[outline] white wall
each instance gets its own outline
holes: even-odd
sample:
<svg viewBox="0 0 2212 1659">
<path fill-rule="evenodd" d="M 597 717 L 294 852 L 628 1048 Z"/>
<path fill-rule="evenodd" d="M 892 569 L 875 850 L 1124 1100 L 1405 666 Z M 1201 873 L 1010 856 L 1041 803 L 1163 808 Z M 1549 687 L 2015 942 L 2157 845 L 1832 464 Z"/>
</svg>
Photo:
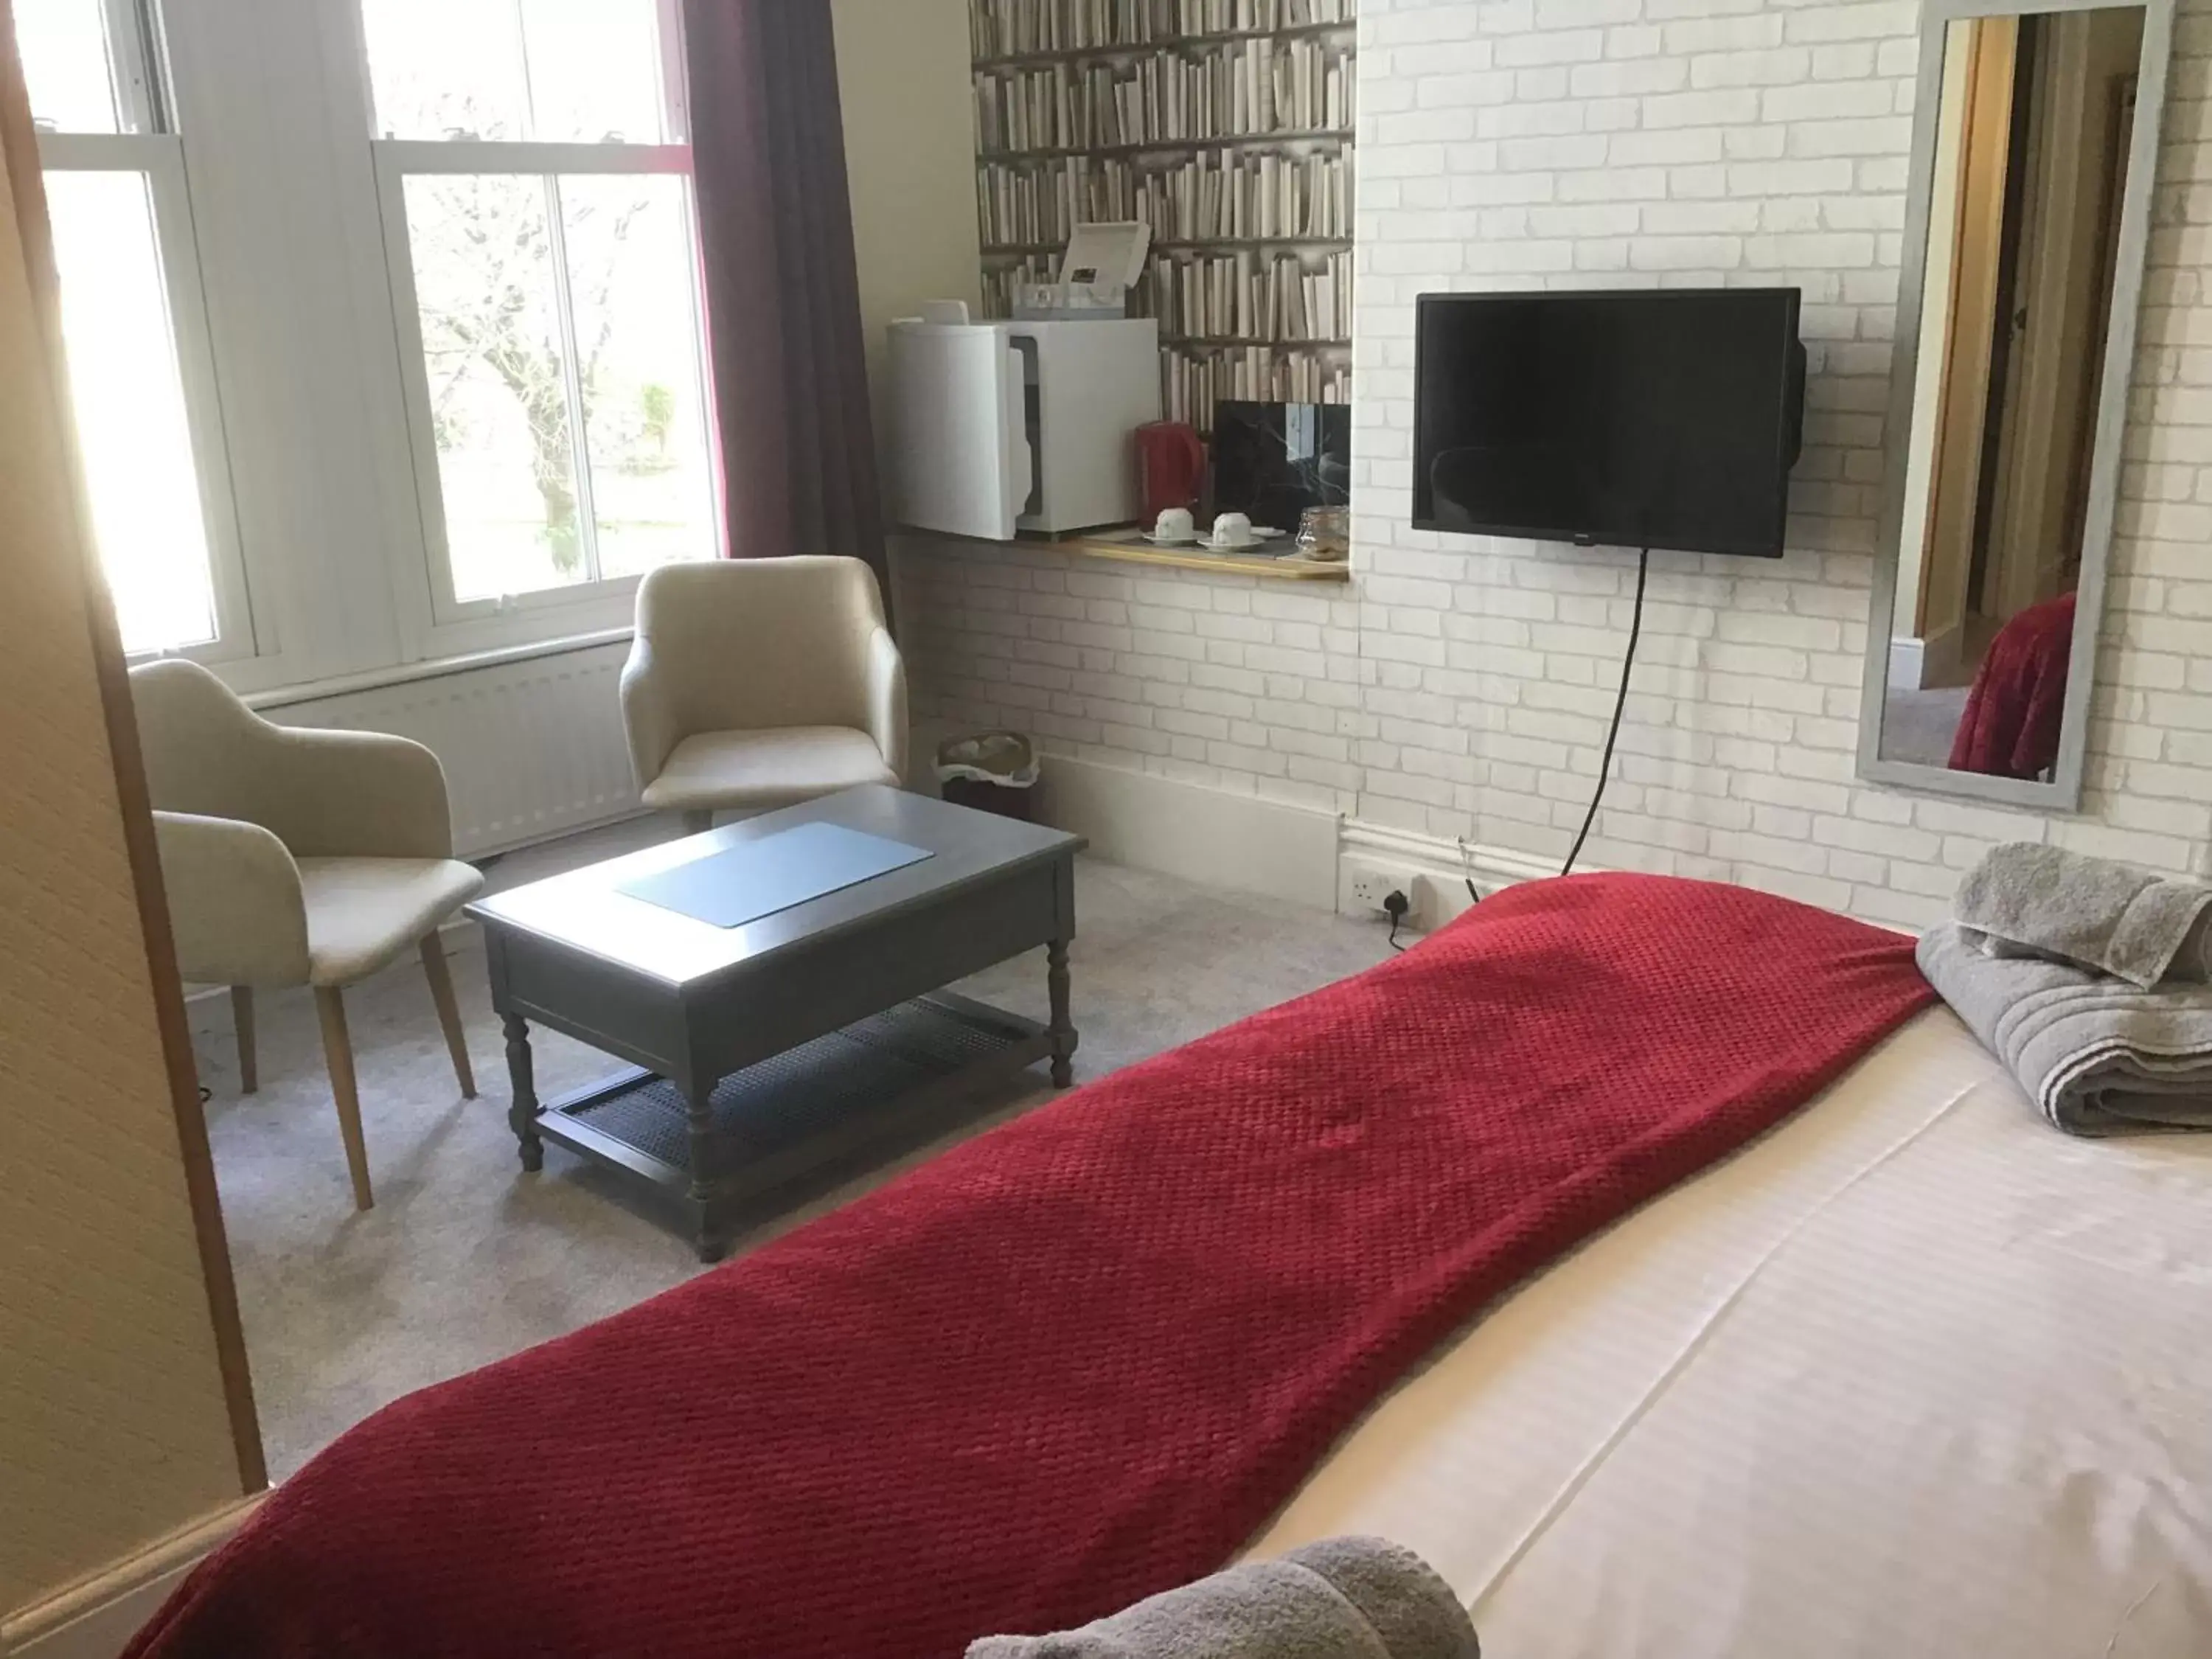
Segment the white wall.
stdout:
<svg viewBox="0 0 2212 1659">
<path fill-rule="evenodd" d="M 2203 869 L 2212 833 L 2212 303 L 2198 269 L 2212 249 L 2211 0 L 2183 0 L 2083 814 L 2068 818 L 1960 805 L 1860 785 L 1853 776 L 1917 51 L 1917 9 L 1907 0 L 1782 5 L 1734 0 L 1362 0 L 1354 593 L 1339 601 L 1262 594 L 1222 577 L 1127 577 L 1059 556 L 976 551 L 915 561 L 927 626 L 916 649 L 932 711 L 951 720 L 1027 723 L 1056 749 L 1250 794 L 1332 801 L 1362 826 L 1443 847 L 1465 836 L 1504 867 L 1563 855 L 1593 786 L 1633 587 L 1633 556 L 1410 530 L 1413 298 L 1422 290 L 1612 283 L 1796 283 L 1812 368 L 1806 453 L 1795 477 L 1788 557 L 1772 562 L 1656 555 L 1647 627 L 1614 781 L 1587 858 L 1596 864 L 1741 881 L 1875 918 L 1916 925 L 1940 915 L 1962 869 L 1996 839 L 2045 839 L 2173 870 Z"/>
<path fill-rule="evenodd" d="M 981 309 L 981 264 L 975 195 L 967 7 L 963 0 L 831 0 L 870 381 L 878 410 L 884 407 L 884 327 L 927 299 L 963 299 Z"/>
</svg>

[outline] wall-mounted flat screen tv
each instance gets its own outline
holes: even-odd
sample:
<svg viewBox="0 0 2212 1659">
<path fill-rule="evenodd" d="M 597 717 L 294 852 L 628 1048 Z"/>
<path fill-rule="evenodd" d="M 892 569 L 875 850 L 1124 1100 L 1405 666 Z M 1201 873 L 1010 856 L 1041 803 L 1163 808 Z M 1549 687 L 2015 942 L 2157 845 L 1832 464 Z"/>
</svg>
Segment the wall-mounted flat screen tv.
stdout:
<svg viewBox="0 0 2212 1659">
<path fill-rule="evenodd" d="M 1788 475 L 1800 449 L 1805 372 L 1797 289 L 1424 295 L 1417 301 L 1413 525 L 1419 528 L 1571 542 L 1771 556 L 1783 553 Z"/>
</svg>

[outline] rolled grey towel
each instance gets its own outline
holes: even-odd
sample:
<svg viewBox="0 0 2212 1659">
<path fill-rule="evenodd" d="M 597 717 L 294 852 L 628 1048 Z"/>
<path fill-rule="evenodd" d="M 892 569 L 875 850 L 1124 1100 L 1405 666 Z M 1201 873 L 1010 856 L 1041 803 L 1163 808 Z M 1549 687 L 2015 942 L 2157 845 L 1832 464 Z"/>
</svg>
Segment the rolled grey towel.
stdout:
<svg viewBox="0 0 2212 1659">
<path fill-rule="evenodd" d="M 1444 1581 L 1415 1553 L 1379 1538 L 1349 1537 L 1320 1540 L 1273 1561 L 1243 1563 L 1196 1583 L 1163 1593 L 1074 1632 L 1040 1637 L 993 1636 L 970 1644 L 967 1659 L 1479 1659 L 1479 1643 L 1468 1613 Z"/>
<path fill-rule="evenodd" d="M 1954 921 L 1928 930 L 1917 947 L 1918 966 L 1941 995 L 2006 1066 L 2053 1124 L 2073 1134 L 2098 1136 L 2159 1128 L 2212 1128 L 2212 986 L 2176 983 L 2149 992 L 2073 964 L 2031 957 L 1992 957 L 1972 933 Z"/>
<path fill-rule="evenodd" d="M 2146 991 L 2165 981 L 2203 983 L 2212 974 L 2212 885 L 2160 876 L 2115 861 L 2034 843 L 2014 843 L 1996 847 L 1965 877 L 1954 904 L 1955 921 L 1987 937 L 1986 954 L 2000 957 L 2039 956 L 2063 960 L 2120 978 Z"/>
</svg>

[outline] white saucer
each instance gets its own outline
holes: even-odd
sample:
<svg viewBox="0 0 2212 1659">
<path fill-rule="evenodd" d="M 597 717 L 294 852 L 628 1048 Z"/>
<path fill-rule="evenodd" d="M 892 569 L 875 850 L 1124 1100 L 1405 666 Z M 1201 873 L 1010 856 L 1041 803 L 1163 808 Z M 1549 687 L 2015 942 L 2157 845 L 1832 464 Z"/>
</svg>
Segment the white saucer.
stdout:
<svg viewBox="0 0 2212 1659">
<path fill-rule="evenodd" d="M 1152 532 L 1140 532 L 1141 539 L 1153 545 L 1166 547 L 1188 546 L 1202 544 L 1205 539 L 1194 532 L 1186 535 L 1173 537 L 1163 537 Z"/>
<path fill-rule="evenodd" d="M 1211 536 L 1195 537 L 1195 545 L 1206 550 L 1222 553 L 1251 552 L 1261 550 L 1268 542 L 1283 539 L 1286 532 L 1266 527 L 1255 527 L 1249 540 L 1225 544 Z"/>
</svg>

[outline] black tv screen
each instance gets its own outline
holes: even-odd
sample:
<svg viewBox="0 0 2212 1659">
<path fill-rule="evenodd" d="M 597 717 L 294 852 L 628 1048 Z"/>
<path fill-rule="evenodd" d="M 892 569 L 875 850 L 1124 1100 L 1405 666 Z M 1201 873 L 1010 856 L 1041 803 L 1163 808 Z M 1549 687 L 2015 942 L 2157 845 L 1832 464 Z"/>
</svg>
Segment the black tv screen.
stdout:
<svg viewBox="0 0 2212 1659">
<path fill-rule="evenodd" d="M 1422 529 L 1777 557 L 1782 553 L 1789 471 L 1796 459 L 1802 427 L 1804 356 L 1797 335 L 1800 295 L 1796 289 L 1424 295 L 1417 301 L 1413 525 Z"/>
</svg>

